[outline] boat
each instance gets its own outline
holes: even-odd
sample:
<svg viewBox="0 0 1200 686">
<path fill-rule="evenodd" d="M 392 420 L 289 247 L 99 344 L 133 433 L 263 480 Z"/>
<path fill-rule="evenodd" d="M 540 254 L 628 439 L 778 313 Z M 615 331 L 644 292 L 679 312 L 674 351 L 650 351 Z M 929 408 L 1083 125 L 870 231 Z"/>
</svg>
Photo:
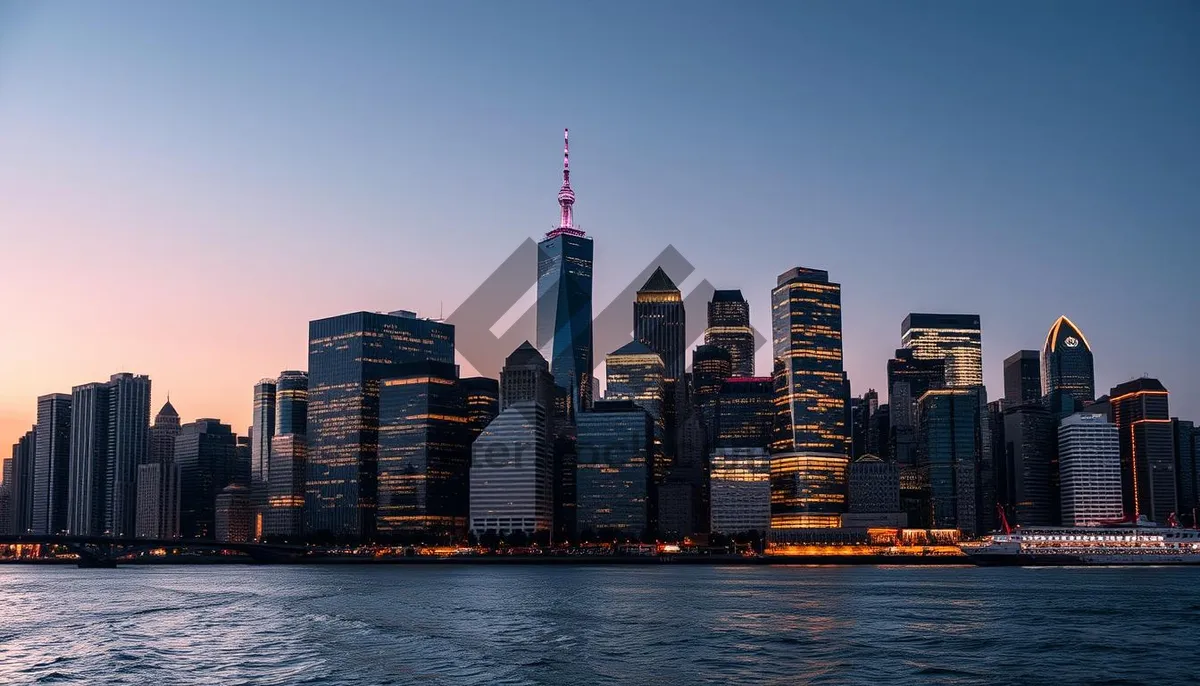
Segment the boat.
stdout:
<svg viewBox="0 0 1200 686">
<path fill-rule="evenodd" d="M 1002 517 L 1003 531 L 991 535 L 978 542 L 961 544 L 961 548 L 971 561 L 978 565 L 987 566 L 1166 565 L 1200 565 L 1200 530 L 1179 528 L 1173 514 L 1166 526 L 1160 526 L 1143 516 L 1136 518 L 1126 518 L 1089 527 L 1009 527 Z"/>
</svg>

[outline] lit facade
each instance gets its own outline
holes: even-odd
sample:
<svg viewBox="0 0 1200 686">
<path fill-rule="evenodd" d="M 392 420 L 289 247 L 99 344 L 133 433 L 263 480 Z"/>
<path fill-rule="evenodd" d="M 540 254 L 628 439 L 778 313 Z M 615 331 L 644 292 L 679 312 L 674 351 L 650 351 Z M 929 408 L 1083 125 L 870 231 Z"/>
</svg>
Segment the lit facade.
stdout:
<svg viewBox="0 0 1200 686">
<path fill-rule="evenodd" d="M 426 360 L 454 364 L 454 329 L 451 325 L 419 318 L 407 311 L 388 314 L 360 312 L 309 322 L 309 372 L 307 421 L 308 467 L 305 513 L 306 533 L 321 538 L 362 539 L 371 537 L 375 522 L 378 446 L 380 380 L 391 376 L 399 365 Z"/>
<path fill-rule="evenodd" d="M 769 530 L 771 522 L 771 509 L 770 456 L 767 450 L 761 447 L 716 447 L 710 457 L 710 526 L 713 533 L 732 535 L 754 531 L 764 534 Z"/>
<path fill-rule="evenodd" d="M 661 438 L 663 434 L 666 393 L 665 379 L 666 369 L 661 357 L 639 341 L 633 341 L 606 356 L 606 400 L 629 400 L 641 407 L 653 418 L 657 428 L 655 434 Z"/>
<path fill-rule="evenodd" d="M 282 372 L 275 382 L 275 423 L 273 435 L 307 435 L 308 391 L 308 375 L 306 371 L 288 370 Z M 269 465 L 268 463 L 267 474 L 269 481 Z"/>
<path fill-rule="evenodd" d="M 1067 317 L 1062 316 L 1054 324 L 1048 333 L 1041 352 L 1040 370 L 1042 395 L 1048 395 L 1057 390 L 1067 391 L 1080 402 L 1091 402 L 1095 397 L 1094 362 L 1090 345 L 1081 331 Z"/>
<path fill-rule="evenodd" d="M 686 368 L 685 357 L 687 345 L 685 309 L 681 293 L 662 268 L 658 266 L 636 295 L 634 305 L 634 339 L 660 356 L 665 369 L 665 380 L 672 381 L 682 379 Z"/>
<path fill-rule="evenodd" d="M 404 365 L 393 378 L 383 380 L 380 392 L 380 422 L 379 435 L 377 536 L 384 539 L 407 535 L 451 537 L 463 535 L 467 528 L 472 433 L 463 388 L 458 384 L 456 365 L 426 361 Z"/>
<path fill-rule="evenodd" d="M 1160 524 L 1165 524 L 1172 513 L 1177 512 L 1176 483 L 1173 437 L 1169 411 L 1168 390 L 1155 378 L 1141 378 L 1114 387 L 1109 393 L 1110 419 L 1118 428 L 1121 454 L 1123 505 L 1126 515 L 1143 515 Z"/>
<path fill-rule="evenodd" d="M 232 484 L 219 491 L 215 499 L 215 537 L 217 541 L 241 543 L 249 542 L 255 538 L 253 521 L 254 509 L 249 489 L 242 485 Z"/>
<path fill-rule="evenodd" d="M 597 537 L 640 538 L 654 531 L 656 524 L 655 505 L 657 501 L 654 476 L 654 421 L 646 410 L 630 400 L 607 400 L 597 402 L 591 412 L 581 413 L 577 418 L 577 526 L 580 537 Z"/>
<path fill-rule="evenodd" d="M 304 434 L 288 433 L 273 437 L 266 508 L 263 514 L 263 536 L 273 539 L 295 540 L 303 534 L 303 519 L 307 462 L 307 440 Z"/>
<path fill-rule="evenodd" d="M 749 304 L 743 296 L 740 290 L 716 290 L 708 305 L 707 324 L 704 335 L 705 344 L 723 349 L 730 354 L 732 368 L 730 376 L 753 377 L 755 372 L 754 357 L 754 333 L 751 327 Z"/>
<path fill-rule="evenodd" d="M 490 531 L 500 534 L 522 531 L 530 535 L 551 530 L 553 514 L 553 491 L 552 454 L 548 439 L 546 411 L 542 406 L 531 402 L 521 402 L 502 410 L 473 443 L 470 476 L 470 530 L 478 535 Z"/>
<path fill-rule="evenodd" d="M 60 534 L 68 529 L 69 466 L 72 406 L 72 395 L 56 393 L 39 397 L 37 401 L 37 420 L 30 532 L 37 534 Z"/>
<path fill-rule="evenodd" d="M 172 461 L 144 463 L 138 467 L 136 537 L 155 540 L 172 540 L 180 537 L 180 489 L 181 479 L 179 466 Z"/>
<path fill-rule="evenodd" d="M 1016 404 L 1038 401 L 1043 395 L 1041 373 L 1041 360 L 1038 352 L 1031 350 L 1020 350 L 1004 360 L 1003 368 L 1005 401 L 1010 404 Z"/>
<path fill-rule="evenodd" d="M 925 521 L 912 524 L 936 528 L 957 528 L 966 533 L 975 533 L 977 529 L 977 488 L 982 449 L 979 396 L 973 389 L 946 389 L 927 391 L 919 400 L 920 434 L 917 475 L 928 504 Z"/>
<path fill-rule="evenodd" d="M 1063 526 L 1097 526 L 1105 522 L 1119 520 L 1122 516 L 1122 497 L 1119 429 L 1102 414 L 1078 413 L 1065 418 L 1057 430 L 1061 492 L 1061 518 Z"/>
<path fill-rule="evenodd" d="M 829 281 L 826 271 L 796 267 L 781 275 L 772 296 L 773 341 L 776 420 L 771 448 L 772 530 L 838 526 L 846 501 L 846 452 L 845 381 L 842 363 L 842 327 L 840 285 Z"/>
<path fill-rule="evenodd" d="M 692 370 L 691 375 L 693 395 L 697 404 L 703 406 L 715 400 L 725 380 L 733 376 L 733 369 L 732 358 L 728 350 L 717 346 L 707 344 L 695 347 L 692 357 Z"/>
<path fill-rule="evenodd" d="M 484 377 L 469 377 L 460 379 L 460 384 L 465 395 L 473 440 L 499 413 L 500 391 L 498 379 Z"/>
<path fill-rule="evenodd" d="M 973 314 L 943 314 L 911 313 L 902 321 L 901 347 L 913 350 L 915 358 L 924 360 L 945 359 L 945 385 L 950 388 L 973 388 L 983 385 L 980 316 Z"/>
</svg>

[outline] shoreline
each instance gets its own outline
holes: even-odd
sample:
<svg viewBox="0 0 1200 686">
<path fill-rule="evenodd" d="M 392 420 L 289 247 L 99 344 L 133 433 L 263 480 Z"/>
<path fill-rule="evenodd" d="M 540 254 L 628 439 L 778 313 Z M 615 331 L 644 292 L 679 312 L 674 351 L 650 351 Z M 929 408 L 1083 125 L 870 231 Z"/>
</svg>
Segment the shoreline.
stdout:
<svg viewBox="0 0 1200 686">
<path fill-rule="evenodd" d="M 137 566 L 186 566 L 209 565 L 288 566 L 396 565 L 407 566 L 628 566 L 664 565 L 685 566 L 782 566 L 793 565 L 820 566 L 977 566 L 966 556 L 943 555 L 933 556 L 903 555 L 813 555 L 756 557 L 699 555 L 695 556 L 497 556 L 452 556 L 444 557 L 422 556 L 368 559 L 356 558 L 327 558 L 265 561 L 242 558 L 226 559 L 206 557 L 117 561 L 116 567 Z M 0 560 L 0 565 L 58 566 L 63 565 L 79 566 L 78 560 Z"/>
</svg>

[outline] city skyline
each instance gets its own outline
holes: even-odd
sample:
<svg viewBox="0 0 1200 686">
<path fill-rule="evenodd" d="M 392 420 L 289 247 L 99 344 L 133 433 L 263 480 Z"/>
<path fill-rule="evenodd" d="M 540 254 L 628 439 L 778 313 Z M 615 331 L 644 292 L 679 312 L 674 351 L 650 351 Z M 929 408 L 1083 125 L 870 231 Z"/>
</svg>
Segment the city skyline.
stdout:
<svg viewBox="0 0 1200 686">
<path fill-rule="evenodd" d="M 990 398 L 1002 397 L 1002 361 L 1019 350 L 1039 348 L 1048 327 L 1062 314 L 1079 324 L 1094 347 L 1097 394 L 1146 373 L 1170 389 L 1172 415 L 1200 416 L 1200 371 L 1186 343 L 1200 336 L 1200 322 L 1150 304 L 1195 291 L 1196 277 L 1171 248 L 1198 214 L 1184 192 L 1195 180 L 1195 126 L 1175 119 L 1197 103 L 1178 65 L 1197 49 L 1178 42 L 1195 14 L 1176 19 L 1103 4 L 1075 34 L 1079 60 L 1062 63 L 1067 75 L 1037 76 L 1037 60 L 1057 55 L 1050 36 L 1080 18 L 1064 8 L 1037 11 L 1041 25 L 1025 34 L 1033 56 L 996 64 L 1003 51 L 975 46 L 966 55 L 988 75 L 1019 74 L 1036 92 L 1074 74 L 1096 75 L 1107 64 L 1117 85 L 1088 88 L 1065 110 L 1044 93 L 1023 105 L 998 105 L 1005 92 L 971 90 L 971 75 L 939 61 L 934 73 L 965 89 L 962 100 L 932 104 L 917 94 L 898 93 L 851 58 L 835 62 L 833 74 L 870 77 L 858 87 L 910 115 L 870 121 L 882 131 L 835 124 L 834 119 L 863 115 L 872 97 L 843 90 L 835 76 L 801 72 L 800 85 L 780 89 L 784 75 L 775 71 L 742 85 L 718 72 L 714 83 L 745 98 L 781 95 L 736 128 L 692 79 L 705 68 L 701 61 L 672 64 L 671 48 L 721 37 L 687 21 L 670 46 L 641 45 L 648 76 L 618 86 L 634 65 L 611 53 L 562 65 L 541 62 L 516 85 L 525 103 L 484 90 L 473 99 L 442 87 L 464 78 L 474 86 L 490 71 L 436 43 L 450 29 L 444 10 L 393 8 L 388 17 L 424 20 L 435 36 L 416 44 L 449 61 L 419 78 L 393 66 L 411 47 L 345 15 L 328 28 L 336 45 L 363 38 L 363 48 L 334 60 L 341 68 L 382 56 L 373 77 L 392 76 L 424 96 L 413 118 L 385 122 L 353 108 L 370 101 L 352 78 L 343 106 L 327 105 L 328 126 L 304 116 L 273 138 L 255 127 L 285 104 L 316 104 L 295 78 L 269 90 L 262 74 L 305 65 L 298 38 L 320 18 L 320 9 L 282 24 L 274 58 L 240 34 L 233 36 L 230 62 L 187 62 L 207 47 L 217 21 L 196 8 L 169 18 L 125 8 L 110 15 L 77 4 L 68 23 L 56 7 L 0 7 L 0 75 L 9 84 L 0 96 L 0 125 L 17 135 L 0 141 L 0 153 L 24 163 L 0 170 L 0 228 L 9 251 L 9 284 L 51 273 L 66 287 L 5 288 L 0 302 L 7 316 L 47 327 L 39 336 L 7 337 L 0 372 L 0 442 L 11 445 L 33 425 L 37 398 L 124 371 L 151 376 L 157 409 L 169 393 L 186 422 L 215 416 L 244 436 L 250 422 L 254 381 L 283 369 L 305 369 L 307 322 L 355 311 L 413 309 L 425 316 L 448 315 L 518 242 L 554 227 L 558 129 L 569 125 L 576 140 L 573 186 L 578 225 L 595 238 L 595 309 L 597 313 L 651 257 L 672 243 L 697 269 L 679 288 L 686 294 L 702 279 L 746 295 L 755 328 L 769 332 L 771 280 L 796 263 L 826 269 L 843 285 L 845 361 L 855 396 L 872 387 L 886 395 L 886 361 L 899 344 L 898 325 L 909 312 L 969 312 L 981 315 L 984 376 Z M 153 48 L 120 45 L 156 28 L 183 40 L 161 57 L 193 66 L 198 79 L 182 103 L 211 102 L 210 120 L 185 114 L 171 98 L 147 99 L 160 84 Z M 970 19 L 953 11 L 933 26 L 900 18 L 944 43 L 956 27 L 977 36 L 989 18 L 1009 27 L 1020 12 L 994 7 Z M 579 8 L 548 9 L 529 30 L 567 22 L 586 45 L 614 27 L 610 16 L 582 22 Z M 614 119 L 613 101 L 672 83 L 680 92 L 675 105 Z M 1064 262 L 1019 246 L 1050 231 L 1072 246 Z M 926 155 L 884 140 L 906 126 L 943 153 Z M 88 101 L 89 122 L 63 114 L 98 92 L 79 81 L 88 78 L 117 91 L 103 101 Z M 731 29 L 741 38 L 773 35 L 765 17 L 737 17 Z M 329 252 L 330 280 L 316 283 L 295 266 Z M 317 171 L 284 173 L 304 160 L 284 148 L 306 135 Z M 885 35 L 881 49 L 919 65 L 932 58 Z M 988 118 L 938 133 L 940 117 L 987 115 L 985 104 L 999 109 Z M 1116 36 L 1140 49 L 1132 63 L 1102 48 Z M 577 101 L 560 105 L 552 76 L 571 76 Z M 384 151 L 371 151 L 348 129 L 361 118 Z M 647 37 L 668 18 L 649 9 L 645 26 L 628 27 L 634 38 Z M 1001 119 L 1026 115 L 1043 124 L 1016 132 Z M 1152 105 L 1137 112 L 1113 103 L 1131 93 Z M 811 51 L 843 56 L 833 38 L 814 41 Z M 484 6 L 466 32 L 477 39 L 491 12 Z M 401 90 L 383 92 L 381 110 L 394 114 Z M 259 93 L 240 114 L 229 106 L 238 93 Z M 265 71 L 231 75 L 238 55 Z M 496 104 L 500 116 L 469 115 L 471 104 Z M 853 40 L 844 15 L 831 31 L 841 41 Z M 247 25 L 262 28 L 270 12 L 250 10 Z M 770 373 L 769 350 L 760 350 L 755 373 Z M 55 45 L 65 30 L 77 39 L 68 53 Z M 1130 253 L 1119 235 L 1136 236 L 1140 250 Z M 1082 134 L 1069 114 L 1087 108 Z M 470 192 L 469 217 L 453 204 Z M 453 121 L 434 125 L 432 115 L 451 111 Z M 801 104 L 803 87 L 825 97 Z M 837 21 L 832 8 L 804 10 Z M 1053 274 L 1067 286 L 1039 288 Z M 483 48 L 515 47 L 493 37 Z M 1102 290 L 1115 277 L 1129 288 Z M 213 144 L 205 153 L 187 137 Z M 315 77 L 328 88 L 336 73 Z M 532 55 L 513 49 L 520 64 Z"/>
</svg>

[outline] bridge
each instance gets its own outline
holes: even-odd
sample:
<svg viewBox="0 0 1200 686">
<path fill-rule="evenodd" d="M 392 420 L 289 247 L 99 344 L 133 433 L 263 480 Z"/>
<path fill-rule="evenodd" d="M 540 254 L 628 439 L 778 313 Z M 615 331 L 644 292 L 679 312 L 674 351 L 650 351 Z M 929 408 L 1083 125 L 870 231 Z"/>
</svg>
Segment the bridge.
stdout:
<svg viewBox="0 0 1200 686">
<path fill-rule="evenodd" d="M 301 545 L 223 542 L 210 540 L 184 539 L 161 540 L 137 538 L 119 538 L 96 536 L 20 534 L 16 535 L 0 535 L 0 545 L 45 545 L 62 547 L 78 555 L 80 567 L 111 567 L 122 561 L 130 561 L 153 550 L 164 549 L 171 555 L 198 554 L 220 555 L 229 553 L 246 556 L 248 563 L 272 563 L 301 561 L 307 549 Z"/>
</svg>

